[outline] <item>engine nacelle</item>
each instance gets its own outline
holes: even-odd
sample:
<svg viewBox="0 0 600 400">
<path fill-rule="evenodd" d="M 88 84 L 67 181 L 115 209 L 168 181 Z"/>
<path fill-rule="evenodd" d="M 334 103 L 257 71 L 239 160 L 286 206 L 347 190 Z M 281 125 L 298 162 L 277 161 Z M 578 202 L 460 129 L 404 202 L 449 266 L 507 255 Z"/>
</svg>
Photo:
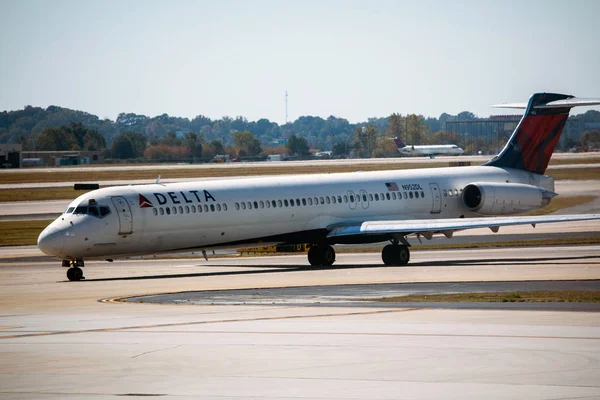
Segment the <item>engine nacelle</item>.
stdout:
<svg viewBox="0 0 600 400">
<path fill-rule="evenodd" d="M 550 201 L 557 194 L 539 187 L 525 184 L 511 183 L 479 182 L 469 184 L 463 189 L 462 198 L 463 204 L 469 211 L 484 215 L 503 215 L 527 212 L 533 210 L 546 206 Z"/>
</svg>

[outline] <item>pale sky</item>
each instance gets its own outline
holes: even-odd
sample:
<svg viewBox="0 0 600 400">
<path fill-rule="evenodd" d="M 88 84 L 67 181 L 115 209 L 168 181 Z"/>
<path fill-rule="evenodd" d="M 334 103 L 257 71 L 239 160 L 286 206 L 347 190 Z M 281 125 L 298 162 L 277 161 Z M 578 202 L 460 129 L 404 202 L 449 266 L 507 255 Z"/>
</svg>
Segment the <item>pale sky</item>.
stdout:
<svg viewBox="0 0 600 400">
<path fill-rule="evenodd" d="M 443 112 L 454 114 L 468 109 L 481 117 L 498 112 L 488 107 L 497 103 L 526 101 L 534 91 L 567 93 L 581 97 L 600 98 L 600 0 L 551 1 L 483 1 L 284 1 L 215 1 L 104 1 L 0 0 L 0 110 L 22 109 L 26 105 L 43 106 L 56 105 L 85 111 L 114 120 L 119 112 L 132 112 L 153 116 L 164 113 L 191 118 L 201 113 L 211 118 L 243 116 L 253 121 L 263 117 L 282 124 L 285 119 L 285 89 L 288 93 L 289 121 L 303 115 L 341 117 L 356 122 L 397 112 L 437 117 Z"/>
</svg>

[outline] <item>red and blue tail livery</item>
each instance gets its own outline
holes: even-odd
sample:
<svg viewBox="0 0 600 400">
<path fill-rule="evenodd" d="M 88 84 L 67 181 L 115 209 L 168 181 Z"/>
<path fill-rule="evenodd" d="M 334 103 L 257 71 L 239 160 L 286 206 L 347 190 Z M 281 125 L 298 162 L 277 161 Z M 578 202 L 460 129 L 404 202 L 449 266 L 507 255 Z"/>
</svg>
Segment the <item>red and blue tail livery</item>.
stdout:
<svg viewBox="0 0 600 400">
<path fill-rule="evenodd" d="M 502 152 L 485 165 L 506 168 L 510 168 L 526 170 L 538 174 L 544 174 L 554 150 L 567 121 L 571 107 L 600 104 L 600 100 L 584 99 L 579 99 L 570 95 L 550 93 L 537 93 L 532 95 L 527 104 L 510 104 L 495 106 L 505 108 L 527 108 L 524 115 Z"/>
</svg>

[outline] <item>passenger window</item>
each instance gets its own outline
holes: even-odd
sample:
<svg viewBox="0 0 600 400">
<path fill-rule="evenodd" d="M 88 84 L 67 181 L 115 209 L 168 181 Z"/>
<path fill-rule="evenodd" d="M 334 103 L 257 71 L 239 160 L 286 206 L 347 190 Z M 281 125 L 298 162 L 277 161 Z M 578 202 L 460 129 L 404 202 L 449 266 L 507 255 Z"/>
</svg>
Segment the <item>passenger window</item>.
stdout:
<svg viewBox="0 0 600 400">
<path fill-rule="evenodd" d="M 164 211 L 162 207 L 158 210 L 160 211 L 160 215 L 164 215 Z"/>
<path fill-rule="evenodd" d="M 209 210 L 208 205 L 204 205 L 204 212 L 208 212 Z"/>
<path fill-rule="evenodd" d="M 296 199 L 296 206 L 301 206 L 301 202 L 300 199 Z"/>
<path fill-rule="evenodd" d="M 342 197 L 341 196 L 337 196 L 338 203 L 342 203 Z"/>
<path fill-rule="evenodd" d="M 308 205 L 311 206 L 313 205 L 312 197 L 311 199 L 309 196 L 308 201 Z"/>
<path fill-rule="evenodd" d="M 329 204 L 330 204 L 330 198 L 331 197 L 327 196 L 326 196 L 325 200 L 326 198 L 326 203 Z"/>
<path fill-rule="evenodd" d="M 396 200 L 396 193 L 394 192 L 393 191 L 391 195 L 393 200 Z"/>
<path fill-rule="evenodd" d="M 248 209 L 251 210 L 252 208 L 252 202 L 247 202 Z"/>
<path fill-rule="evenodd" d="M 288 207 L 288 200 L 286 199 L 284 199 L 284 203 L 285 207 Z"/>
<path fill-rule="evenodd" d="M 451 197 L 453 196 L 453 194 L 452 190 L 448 190 L 448 196 Z"/>
<path fill-rule="evenodd" d="M 318 198 L 316 197 L 314 197 L 314 205 L 318 205 L 319 203 Z"/>
<path fill-rule="evenodd" d="M 173 214 L 177 214 L 177 207 L 175 206 L 173 206 L 172 209 Z"/>
<path fill-rule="evenodd" d="M 302 201 L 303 206 L 306 206 L 307 204 L 306 198 L 303 198 Z"/>
<path fill-rule="evenodd" d="M 355 202 L 354 196 L 352 194 L 350 197 L 350 202 L 353 203 Z"/>
<path fill-rule="evenodd" d="M 424 198 L 425 196 L 425 194 L 422 190 L 421 192 L 421 197 Z"/>
<path fill-rule="evenodd" d="M 365 194 L 362 195 L 363 199 L 363 202 L 367 202 L 367 195 Z"/>
<path fill-rule="evenodd" d="M 271 205 L 270 201 L 266 200 L 268 201 L 265 201 L 266 208 L 270 208 L 271 206 Z"/>
<path fill-rule="evenodd" d="M 331 198 L 333 204 L 336 204 L 336 198 L 337 197 L 333 196 Z"/>
<path fill-rule="evenodd" d="M 458 190 L 456 189 L 454 189 L 454 192 L 455 196 L 458 196 Z"/>
<path fill-rule="evenodd" d="M 198 205 L 198 213 L 202 213 L 202 205 Z"/>
<path fill-rule="evenodd" d="M 320 203 L 322 206 L 325 202 L 323 197 L 320 197 Z"/>
<path fill-rule="evenodd" d="M 185 206 L 185 212 L 188 213 L 189 213 L 190 209 L 189 211 L 189 206 Z"/>
<path fill-rule="evenodd" d="M 375 200 L 378 201 L 379 199 L 379 197 L 377 193 L 374 195 Z"/>
<path fill-rule="evenodd" d="M 223 211 L 227 211 L 227 204 L 225 203 L 223 203 L 222 208 L 223 206 Z"/>
<path fill-rule="evenodd" d="M 374 199 L 373 194 L 369 194 L 369 201 L 373 201 Z"/>
<path fill-rule="evenodd" d="M 419 192 L 415 192 L 415 198 L 419 198 Z"/>
<path fill-rule="evenodd" d="M 403 196 L 405 200 L 406 199 L 408 198 L 407 192 L 403 192 Z"/>
<path fill-rule="evenodd" d="M 290 199 L 289 202 L 291 207 L 295 206 L 294 205 L 294 199 Z"/>
<path fill-rule="evenodd" d="M 283 204 L 281 200 L 277 200 L 278 206 L 281 207 L 282 207 L 282 203 Z"/>
<path fill-rule="evenodd" d="M 170 215 L 171 213 L 171 211 L 169 207 L 168 208 L 167 206 L 165 210 L 167 215 Z"/>
<path fill-rule="evenodd" d="M 216 206 L 216 210 L 220 212 L 221 210 L 221 205 L 217 203 Z"/>
<path fill-rule="evenodd" d="M 409 192 L 409 195 L 410 199 L 413 199 L 413 192 L 411 192 L 413 191 Z"/>
<path fill-rule="evenodd" d="M 215 211 L 215 207 L 214 204 L 211 204 L 210 207 L 211 212 L 214 212 Z"/>
<path fill-rule="evenodd" d="M 153 213 L 155 216 L 158 215 L 158 212 L 156 208 L 153 208 Z"/>
<path fill-rule="evenodd" d="M 381 201 L 385 200 L 384 194 L 382 193 L 380 193 L 380 197 Z"/>
<path fill-rule="evenodd" d="M 277 204 L 275 200 L 272 200 L 271 203 L 273 208 L 276 208 L 277 206 Z"/>
<path fill-rule="evenodd" d="M 255 209 L 258 209 L 258 203 L 259 202 L 255 201 L 253 203 Z"/>
<path fill-rule="evenodd" d="M 195 205 L 192 205 L 191 207 L 191 211 L 192 213 L 196 213 L 196 209 Z"/>
<path fill-rule="evenodd" d="M 243 201 L 241 204 L 241 207 L 244 211 L 246 209 L 246 205 Z"/>
<path fill-rule="evenodd" d="M 346 195 L 343 196 L 344 202 L 344 203 L 348 203 L 348 196 Z"/>
<path fill-rule="evenodd" d="M 265 208 L 264 207 L 264 203 L 265 202 L 261 201 L 259 203 L 261 209 Z"/>
<path fill-rule="evenodd" d="M 386 193 L 386 196 L 387 200 L 391 200 L 391 198 L 390 193 Z"/>
</svg>

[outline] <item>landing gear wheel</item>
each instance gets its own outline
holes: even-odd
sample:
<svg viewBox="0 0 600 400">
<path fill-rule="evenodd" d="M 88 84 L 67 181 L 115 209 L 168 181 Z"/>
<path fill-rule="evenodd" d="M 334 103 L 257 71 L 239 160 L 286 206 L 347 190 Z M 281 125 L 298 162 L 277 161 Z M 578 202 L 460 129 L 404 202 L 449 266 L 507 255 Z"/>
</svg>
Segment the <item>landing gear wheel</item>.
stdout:
<svg viewBox="0 0 600 400">
<path fill-rule="evenodd" d="M 322 252 L 323 254 L 323 248 L 320 246 L 311 246 L 308 252 L 308 260 L 311 266 L 320 266 L 321 264 L 321 260 L 323 257 Z"/>
<path fill-rule="evenodd" d="M 386 266 L 399 266 L 408 264 L 410 257 L 410 252 L 407 246 L 401 245 L 395 245 L 391 244 L 384 247 L 382 251 L 382 260 Z"/>
<path fill-rule="evenodd" d="M 67 278 L 71 281 L 80 281 L 78 280 L 84 279 L 83 272 L 79 267 L 72 267 L 67 270 Z"/>
<path fill-rule="evenodd" d="M 332 246 L 326 245 L 324 246 L 312 246 L 309 250 L 308 255 L 308 259 L 309 263 L 313 266 L 331 266 L 335 261 L 335 251 Z"/>
</svg>

